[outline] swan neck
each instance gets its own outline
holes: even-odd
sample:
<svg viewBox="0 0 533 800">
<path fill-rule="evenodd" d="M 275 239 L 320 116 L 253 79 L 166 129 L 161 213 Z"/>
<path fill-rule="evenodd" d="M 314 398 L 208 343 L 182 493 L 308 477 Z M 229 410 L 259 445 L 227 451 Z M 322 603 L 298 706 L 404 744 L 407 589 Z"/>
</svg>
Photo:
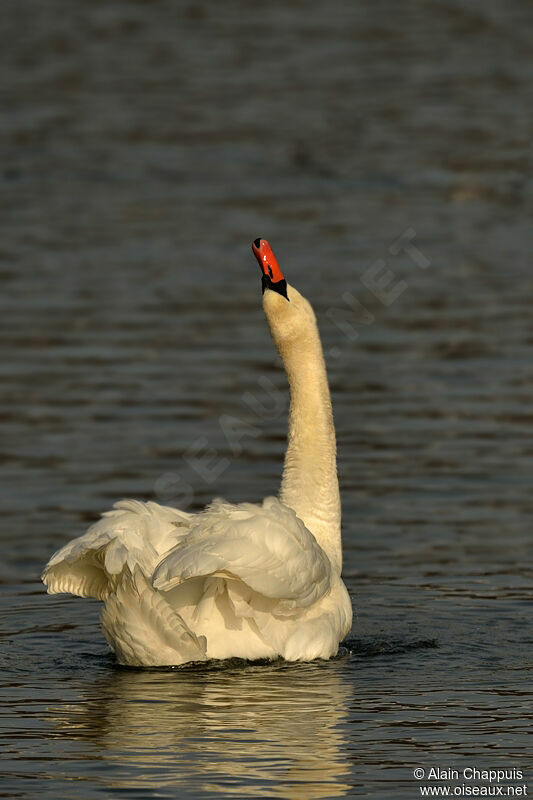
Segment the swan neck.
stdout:
<svg viewBox="0 0 533 800">
<path fill-rule="evenodd" d="M 319 333 L 315 322 L 310 330 L 305 335 L 278 348 L 284 364 L 290 386 L 290 400 L 288 442 L 280 494 L 280 499 L 294 510 L 313 534 L 339 572 L 342 565 L 341 530 L 341 510 L 336 460 L 336 440 L 329 386 Z"/>
</svg>

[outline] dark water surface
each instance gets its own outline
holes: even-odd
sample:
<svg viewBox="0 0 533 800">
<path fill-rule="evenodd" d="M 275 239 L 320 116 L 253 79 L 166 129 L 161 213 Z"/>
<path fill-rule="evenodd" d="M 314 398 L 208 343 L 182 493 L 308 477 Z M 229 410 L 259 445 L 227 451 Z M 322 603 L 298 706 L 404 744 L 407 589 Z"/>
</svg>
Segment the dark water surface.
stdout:
<svg viewBox="0 0 533 800">
<path fill-rule="evenodd" d="M 531 214 L 532 5 L 527 1 L 435 0 L 397 4 L 391 0 L 230 2 L 1 0 L 0 326 L 1 671 L 0 797 L 35 799 L 270 797 L 295 798 L 420 797 L 415 767 L 516 768 L 533 775 L 532 705 L 532 331 Z M 278 488 L 285 434 L 285 386 L 260 307 L 260 277 L 248 245 L 258 235 L 270 238 L 290 281 L 313 300 L 323 331 L 337 422 L 344 511 L 345 575 L 357 611 L 353 631 L 337 659 L 327 663 L 254 665 L 234 663 L 173 671 L 136 671 L 117 668 L 99 632 L 97 603 L 45 595 L 38 576 L 49 555 L 122 496 L 200 507 L 217 494 L 233 501 L 258 500 Z M 209 450 L 209 475 L 200 475 L 190 453 Z M 228 417 L 240 420 L 242 436 L 226 438 Z M 380 300 L 374 283 L 390 280 Z"/>
</svg>

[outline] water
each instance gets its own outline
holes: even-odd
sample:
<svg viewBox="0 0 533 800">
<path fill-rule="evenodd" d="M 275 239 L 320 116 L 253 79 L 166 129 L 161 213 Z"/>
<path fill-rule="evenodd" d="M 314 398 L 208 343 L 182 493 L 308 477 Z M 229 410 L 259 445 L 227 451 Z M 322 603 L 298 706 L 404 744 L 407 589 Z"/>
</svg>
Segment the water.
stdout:
<svg viewBox="0 0 533 800">
<path fill-rule="evenodd" d="M 87 4 L 2 1 L 2 87 L 0 420 L 2 755 L 0 797 L 33 799 L 271 797 L 295 798 L 384 797 L 401 800 L 420 796 L 414 768 L 521 768 L 529 781 L 533 770 L 531 660 L 531 501 L 532 188 L 530 172 L 532 57 L 530 4 L 454 0 L 396 5 L 389 0 L 196 3 L 112 0 Z M 119 498 L 131 496 L 199 508 L 217 494 L 233 501 L 256 500 L 278 489 L 287 411 L 273 392 L 286 392 L 260 307 L 260 277 L 248 246 L 257 235 L 269 238 L 290 281 L 312 299 L 320 319 L 335 406 L 344 512 L 345 576 L 356 610 L 355 626 L 335 661 L 300 665 L 229 663 L 167 672 L 118 669 L 99 632 L 97 603 L 44 595 L 38 576 L 49 555 Z M 226 440 L 222 414 L 248 425 L 239 443 Z M 381 301 L 367 286 L 382 276 L 379 258 L 394 274 Z M 211 449 L 209 481 L 192 466 L 191 451 Z M 267 404 L 263 413 L 246 403 L 248 391 Z"/>
</svg>

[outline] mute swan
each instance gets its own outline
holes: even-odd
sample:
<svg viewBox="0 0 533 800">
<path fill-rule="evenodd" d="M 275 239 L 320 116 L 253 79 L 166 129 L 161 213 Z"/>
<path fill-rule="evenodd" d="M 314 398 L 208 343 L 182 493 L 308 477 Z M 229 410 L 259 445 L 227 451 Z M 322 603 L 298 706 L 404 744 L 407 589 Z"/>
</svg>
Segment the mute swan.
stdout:
<svg viewBox="0 0 533 800">
<path fill-rule="evenodd" d="M 121 500 L 83 535 L 62 547 L 47 563 L 42 578 L 49 593 L 68 593 L 104 601 L 101 621 L 105 637 L 121 664 L 135 666 L 179 665 L 187 662 L 238 657 L 250 660 L 281 657 L 292 662 L 333 657 L 352 623 L 351 601 L 342 579 L 341 513 L 336 464 L 336 443 L 328 382 L 315 315 L 308 301 L 285 281 L 268 241 L 257 238 L 251 246 L 262 270 L 263 305 L 273 339 L 283 361 L 290 387 L 290 403 L 288 444 L 279 498 L 269 496 L 260 504 L 244 503 L 236 505 L 218 499 L 197 515 L 149 502 Z"/>
</svg>

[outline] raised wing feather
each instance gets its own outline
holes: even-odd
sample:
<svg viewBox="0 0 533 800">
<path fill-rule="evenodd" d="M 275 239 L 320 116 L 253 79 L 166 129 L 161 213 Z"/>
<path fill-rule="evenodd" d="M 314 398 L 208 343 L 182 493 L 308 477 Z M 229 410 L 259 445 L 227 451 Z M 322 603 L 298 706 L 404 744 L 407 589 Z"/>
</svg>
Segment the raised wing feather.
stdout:
<svg viewBox="0 0 533 800">
<path fill-rule="evenodd" d="M 162 559 L 153 576 L 153 584 L 156 589 L 167 591 L 190 578 L 219 574 L 239 578 L 255 592 L 268 598 L 283 601 L 286 607 L 308 607 L 325 594 L 330 587 L 331 567 L 329 560 L 312 535 L 293 511 L 275 498 L 266 498 L 262 505 L 242 504 L 236 506 L 217 500 L 204 512 L 196 516 L 183 540 Z"/>
<path fill-rule="evenodd" d="M 133 500 L 124 500 L 115 504 L 112 510 L 104 513 L 101 519 L 90 527 L 84 535 L 70 542 L 54 554 L 46 566 L 42 578 L 49 593 L 68 593 L 105 600 L 111 590 L 115 588 L 117 579 L 126 566 L 132 575 L 137 566 L 149 577 L 162 555 L 173 547 L 186 534 L 191 514 L 150 502 L 146 503 Z"/>
</svg>

